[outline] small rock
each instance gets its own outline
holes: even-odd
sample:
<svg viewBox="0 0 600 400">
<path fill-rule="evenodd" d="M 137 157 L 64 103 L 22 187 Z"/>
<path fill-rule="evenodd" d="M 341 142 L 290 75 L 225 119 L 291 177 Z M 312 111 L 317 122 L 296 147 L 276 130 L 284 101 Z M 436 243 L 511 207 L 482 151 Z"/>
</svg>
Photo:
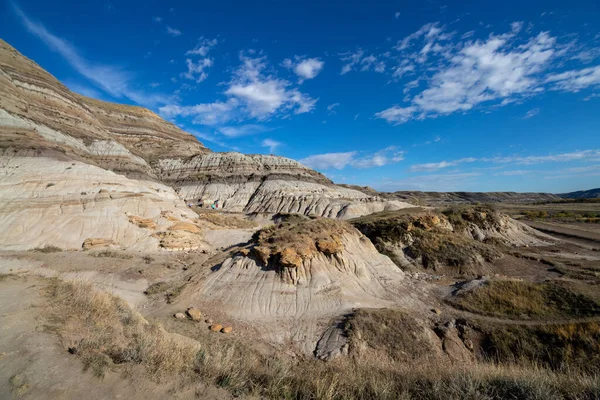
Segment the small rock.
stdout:
<svg viewBox="0 0 600 400">
<path fill-rule="evenodd" d="M 472 351 L 473 351 L 474 347 L 474 346 L 471 340 L 467 339 L 463 341 L 465 342 L 464 343 L 467 348 L 468 349 Z"/>
<path fill-rule="evenodd" d="M 210 326 L 210 330 L 214 332 L 219 332 L 224 327 L 220 324 L 215 324 Z"/>
<path fill-rule="evenodd" d="M 228 327 L 223 327 L 221 330 L 222 333 L 226 333 L 227 334 L 232 332 L 232 327 L 230 326 L 226 326 Z"/>
<path fill-rule="evenodd" d="M 440 315 L 441 314 L 441 310 L 437 308 L 433 308 L 435 309 L 430 310 L 437 315 Z"/>
<path fill-rule="evenodd" d="M 213 320 L 209 318 L 208 318 L 204 321 L 208 324 L 212 324 L 213 322 Z"/>
<path fill-rule="evenodd" d="M 193 307 L 191 307 L 186 310 L 187 314 L 192 320 L 197 321 L 201 320 L 202 314 L 199 310 Z"/>
<path fill-rule="evenodd" d="M 177 319 L 185 319 L 186 317 L 184 313 L 179 312 L 175 314 L 174 313 L 174 317 Z"/>
<path fill-rule="evenodd" d="M 77 348 L 73 347 L 69 347 L 68 350 L 69 353 L 75 355 L 73 354 L 77 354 Z"/>
</svg>

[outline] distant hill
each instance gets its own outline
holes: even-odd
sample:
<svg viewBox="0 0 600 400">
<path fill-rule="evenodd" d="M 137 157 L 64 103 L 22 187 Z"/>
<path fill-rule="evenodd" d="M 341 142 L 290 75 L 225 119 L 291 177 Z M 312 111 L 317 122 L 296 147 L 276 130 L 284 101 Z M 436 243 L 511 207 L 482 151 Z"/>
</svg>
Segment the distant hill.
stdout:
<svg viewBox="0 0 600 400">
<path fill-rule="evenodd" d="M 581 191 L 578 191 L 560 194 L 557 195 L 561 197 L 561 198 L 570 199 L 575 199 L 596 198 L 600 198 L 600 188 L 597 188 L 593 189 Z"/>
</svg>

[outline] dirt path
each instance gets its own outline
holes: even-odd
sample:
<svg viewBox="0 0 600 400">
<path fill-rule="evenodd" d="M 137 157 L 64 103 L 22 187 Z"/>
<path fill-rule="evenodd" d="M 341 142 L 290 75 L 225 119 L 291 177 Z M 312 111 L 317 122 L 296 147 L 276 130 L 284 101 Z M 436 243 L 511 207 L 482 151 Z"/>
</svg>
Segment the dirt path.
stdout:
<svg viewBox="0 0 600 400">
<path fill-rule="evenodd" d="M 573 226 L 560 224 L 555 224 L 546 222 L 522 220 L 522 222 L 533 228 L 556 237 L 559 239 L 589 248 L 600 248 L 600 233 L 590 230 L 579 229 L 579 228 Z"/>
</svg>

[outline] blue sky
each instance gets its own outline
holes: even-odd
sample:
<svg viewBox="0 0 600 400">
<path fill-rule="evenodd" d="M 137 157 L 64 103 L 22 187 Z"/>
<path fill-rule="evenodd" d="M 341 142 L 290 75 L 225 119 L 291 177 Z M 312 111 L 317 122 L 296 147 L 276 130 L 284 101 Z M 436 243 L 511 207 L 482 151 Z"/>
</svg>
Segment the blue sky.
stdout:
<svg viewBox="0 0 600 400">
<path fill-rule="evenodd" d="M 271 0 L 206 2 L 112 1 L 6 1 L 0 10 L 0 36 L 75 91 L 99 99 L 146 106 L 193 134 L 214 151 L 276 154 L 296 159 L 322 172 L 338 183 L 368 185 L 380 190 L 544 191 L 563 192 L 600 186 L 600 4 L 596 1 L 504 1 L 500 7 L 497 2 L 477 1 L 315 1 L 293 2 Z"/>
</svg>

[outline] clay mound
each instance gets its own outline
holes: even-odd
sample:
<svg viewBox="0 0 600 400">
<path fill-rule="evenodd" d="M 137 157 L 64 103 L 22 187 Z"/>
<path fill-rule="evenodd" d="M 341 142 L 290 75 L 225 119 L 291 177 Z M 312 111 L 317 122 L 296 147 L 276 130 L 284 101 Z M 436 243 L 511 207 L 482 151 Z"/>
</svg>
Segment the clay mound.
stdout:
<svg viewBox="0 0 600 400">
<path fill-rule="evenodd" d="M 351 220 L 353 225 L 373 241 L 379 251 L 390 256 L 403 269 L 412 271 L 424 268 L 440 273 L 461 274 L 473 275 L 492 272 L 489 264 L 502 256 L 503 251 L 508 246 L 523 246 L 544 245 L 552 242 L 551 238 L 505 215 L 486 207 L 453 208 L 442 212 L 418 208 L 403 210 L 396 212 L 380 213 Z"/>
<path fill-rule="evenodd" d="M 404 288 L 404 273 L 387 257 L 378 253 L 370 241 L 351 226 L 341 221 L 319 219 L 293 223 L 284 223 L 279 226 L 263 229 L 254 236 L 254 250 L 240 252 L 213 268 L 213 272 L 205 278 L 198 276 L 196 283 L 189 286 L 190 301 L 208 303 L 233 317 L 249 322 L 269 341 L 277 343 L 296 343 L 305 354 L 312 353 L 325 327 L 331 320 L 359 306 L 383 307 L 399 303 L 415 303 Z"/>
<path fill-rule="evenodd" d="M 198 229 L 192 222 L 196 216 L 178 197 L 173 189 L 156 182 L 134 180 L 97 167 L 79 162 L 64 161 L 43 157 L 0 156 L 0 167 L 4 172 L 0 177 L 0 244 L 1 249 L 22 250 L 47 246 L 56 246 L 62 249 L 75 249 L 105 247 L 124 247 L 129 249 L 150 250 L 161 247 L 180 250 L 203 247 L 203 236 L 201 232 L 173 231 L 164 232 L 174 224 L 166 216 L 176 216 L 181 220 L 180 224 Z"/>
</svg>

